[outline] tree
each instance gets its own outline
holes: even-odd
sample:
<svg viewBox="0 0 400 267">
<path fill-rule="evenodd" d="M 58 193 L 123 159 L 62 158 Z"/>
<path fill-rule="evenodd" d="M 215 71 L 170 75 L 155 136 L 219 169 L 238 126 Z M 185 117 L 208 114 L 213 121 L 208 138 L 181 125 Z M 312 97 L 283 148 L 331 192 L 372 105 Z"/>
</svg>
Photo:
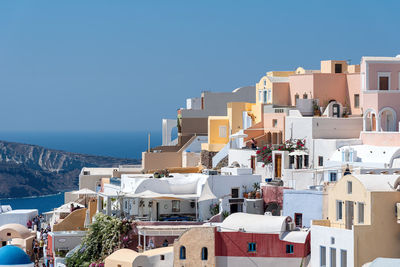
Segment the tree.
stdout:
<svg viewBox="0 0 400 267">
<path fill-rule="evenodd" d="M 98 212 L 95 217 L 95 221 L 90 225 L 87 233 L 79 249 L 72 256 L 67 259 L 67 266 L 89 266 L 93 262 L 102 262 L 104 259 L 115 251 L 121 248 L 123 238 L 128 235 L 128 232 L 132 229 L 131 222 L 108 216 Z"/>
</svg>

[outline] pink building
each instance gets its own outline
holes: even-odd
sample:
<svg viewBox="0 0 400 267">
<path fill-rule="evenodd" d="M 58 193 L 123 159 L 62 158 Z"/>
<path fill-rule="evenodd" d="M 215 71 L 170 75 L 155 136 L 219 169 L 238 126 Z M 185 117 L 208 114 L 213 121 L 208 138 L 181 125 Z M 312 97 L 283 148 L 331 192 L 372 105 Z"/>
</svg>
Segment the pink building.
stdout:
<svg viewBox="0 0 400 267">
<path fill-rule="evenodd" d="M 394 57 L 363 57 L 361 61 L 361 101 L 363 112 L 363 132 L 360 134 L 364 144 L 387 146 L 400 146 L 400 140 L 399 127 L 400 109 L 400 56 Z"/>
</svg>

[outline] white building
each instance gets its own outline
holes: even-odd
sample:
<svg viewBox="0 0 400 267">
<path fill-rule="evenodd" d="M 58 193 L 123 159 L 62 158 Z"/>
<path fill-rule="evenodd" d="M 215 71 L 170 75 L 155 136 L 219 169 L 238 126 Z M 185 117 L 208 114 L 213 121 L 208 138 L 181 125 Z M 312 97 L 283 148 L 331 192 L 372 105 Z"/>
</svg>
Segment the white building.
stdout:
<svg viewBox="0 0 400 267">
<path fill-rule="evenodd" d="M 104 185 L 104 191 L 98 195 L 107 199 L 106 209 L 109 214 L 113 213 L 111 206 L 113 208 L 112 198 L 120 198 L 121 211 L 128 217 L 132 216 L 139 219 L 148 220 L 185 220 L 196 219 L 196 209 L 198 213 L 197 219 L 201 221 L 211 218 L 210 205 L 222 202 L 222 210 L 233 213 L 245 210 L 243 195 L 245 188 L 252 188 L 254 183 L 259 183 L 262 178 L 258 175 L 253 175 L 250 168 L 223 168 L 222 175 L 211 175 L 191 173 L 192 174 L 180 174 L 172 173 L 170 177 L 158 178 L 154 178 L 150 175 L 122 175 L 120 187 L 110 184 Z M 213 197 L 203 201 L 198 201 L 199 198 L 204 199 L 204 194 L 208 194 Z M 101 212 L 103 207 L 101 199 L 98 203 L 98 208 Z M 207 182 L 210 192 L 206 192 L 205 187 Z"/>
</svg>

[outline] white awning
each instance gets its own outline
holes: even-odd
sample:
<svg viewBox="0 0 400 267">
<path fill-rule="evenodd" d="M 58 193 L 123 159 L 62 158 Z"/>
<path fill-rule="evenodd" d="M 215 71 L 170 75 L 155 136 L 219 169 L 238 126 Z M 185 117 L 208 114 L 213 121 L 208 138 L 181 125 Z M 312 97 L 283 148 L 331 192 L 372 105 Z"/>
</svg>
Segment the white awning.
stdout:
<svg viewBox="0 0 400 267">
<path fill-rule="evenodd" d="M 199 197 L 195 194 L 163 194 L 155 192 L 148 190 L 145 191 L 140 193 L 132 194 L 130 194 L 128 193 L 124 195 L 124 197 L 133 198 L 152 199 L 168 199 L 172 200 L 189 199 L 196 199 Z"/>
<path fill-rule="evenodd" d="M 244 138 L 248 137 L 248 135 L 240 132 L 237 132 L 237 133 L 230 135 L 230 139 L 239 138 Z"/>
<path fill-rule="evenodd" d="M 81 189 L 77 191 L 74 191 L 70 194 L 77 195 L 96 195 L 96 192 L 93 191 L 87 188 L 82 188 L 84 189 Z"/>
<path fill-rule="evenodd" d="M 153 226 L 149 225 L 147 226 L 137 226 L 138 232 L 139 235 L 154 236 L 179 236 L 184 232 L 189 229 L 195 227 L 202 227 L 202 225 L 161 225 Z"/>
<path fill-rule="evenodd" d="M 200 197 L 198 200 L 198 202 L 203 201 L 215 199 L 217 199 L 217 198 L 212 192 L 209 186 L 208 182 L 208 180 L 205 184 Z"/>
</svg>

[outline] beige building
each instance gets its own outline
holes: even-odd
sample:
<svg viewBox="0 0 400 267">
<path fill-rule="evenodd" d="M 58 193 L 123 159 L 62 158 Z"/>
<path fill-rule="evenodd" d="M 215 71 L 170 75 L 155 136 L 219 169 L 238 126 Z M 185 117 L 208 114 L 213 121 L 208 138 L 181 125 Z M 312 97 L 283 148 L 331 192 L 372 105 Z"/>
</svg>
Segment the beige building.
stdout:
<svg viewBox="0 0 400 267">
<path fill-rule="evenodd" d="M 121 249 L 116 251 L 109 256 L 105 260 L 105 267 L 168 267 L 172 266 L 173 260 L 173 248 L 172 246 L 166 247 L 149 250 L 142 253 L 139 253 L 133 250 L 129 249 Z"/>
<path fill-rule="evenodd" d="M 395 258 L 400 256 L 400 226 L 397 220 L 397 203 L 400 203 L 400 193 L 397 189 L 400 179 L 400 175 L 378 175 L 366 174 L 364 175 L 346 175 L 333 186 L 328 189 L 328 216 L 327 220 L 313 221 L 311 233 L 312 265 L 319 266 L 360 266 L 379 257 Z"/>
<path fill-rule="evenodd" d="M 184 232 L 174 244 L 174 266 L 179 267 L 183 266 L 188 267 L 216 267 L 215 248 L 215 227 L 194 227 Z"/>
<path fill-rule="evenodd" d="M 32 244 L 34 239 L 36 235 L 36 232 L 30 230 L 26 227 L 20 224 L 7 224 L 0 227 L 0 240 L 1 242 L 0 247 L 6 246 L 8 244 L 16 246 L 24 250 L 28 255 L 32 255 L 33 251 L 32 250 Z"/>
</svg>

